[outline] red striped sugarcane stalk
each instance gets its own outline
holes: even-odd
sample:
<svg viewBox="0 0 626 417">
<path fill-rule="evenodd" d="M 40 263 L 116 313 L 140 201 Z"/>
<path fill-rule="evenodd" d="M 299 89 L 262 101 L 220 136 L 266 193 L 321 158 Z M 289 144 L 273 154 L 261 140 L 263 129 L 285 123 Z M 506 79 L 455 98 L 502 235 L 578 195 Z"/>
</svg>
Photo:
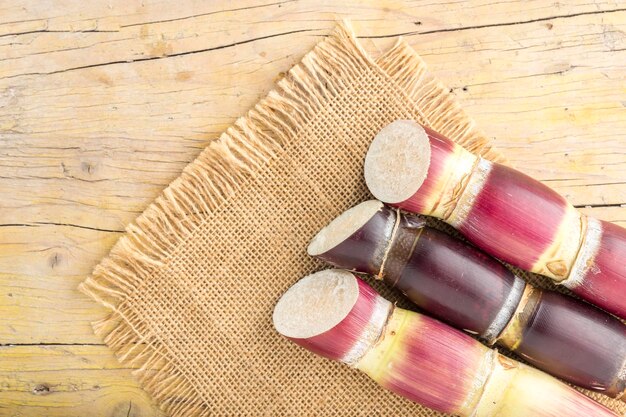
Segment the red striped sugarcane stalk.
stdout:
<svg viewBox="0 0 626 417">
<path fill-rule="evenodd" d="M 560 294 L 540 290 L 528 285 L 500 263 L 474 247 L 435 229 L 427 227 L 422 219 L 384 206 L 380 201 L 370 200 L 353 207 L 338 217 L 316 235 L 307 249 L 310 255 L 326 261 L 338 267 L 378 276 L 389 285 L 398 289 L 423 310 L 455 327 L 477 335 L 491 345 L 497 343 L 518 354 L 540 369 L 574 384 L 626 400 L 626 326 L 614 317 L 588 304 Z"/>
<path fill-rule="evenodd" d="M 452 225 L 483 250 L 505 261 L 524 269 L 550 277 L 583 298 L 626 320 L 626 229 L 583 215 L 552 189 L 514 169 L 480 158 L 439 134 L 410 121 L 396 121 L 382 129 L 375 138 L 368 151 L 365 162 L 365 179 L 372 194 L 384 202 L 411 212 L 438 217 Z"/>
<path fill-rule="evenodd" d="M 368 285 L 347 271 L 327 270 L 305 277 L 286 292 L 276 305 L 273 317 L 274 325 L 278 332 L 301 346 L 328 358 L 346 363 L 364 372 L 382 386 L 400 395 L 438 411 L 469 417 L 607 417 L 616 415 L 596 402 L 546 374 L 507 358 L 484 346 L 470 337 L 434 319 L 398 308 L 380 296 Z"/>
</svg>

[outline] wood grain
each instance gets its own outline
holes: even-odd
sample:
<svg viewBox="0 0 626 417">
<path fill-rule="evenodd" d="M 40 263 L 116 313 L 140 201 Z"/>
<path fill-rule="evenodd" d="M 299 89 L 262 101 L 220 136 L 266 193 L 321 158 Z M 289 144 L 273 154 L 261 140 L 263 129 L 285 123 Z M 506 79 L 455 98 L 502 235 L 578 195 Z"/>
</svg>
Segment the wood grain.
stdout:
<svg viewBox="0 0 626 417">
<path fill-rule="evenodd" d="M 6 0 L 0 7 L 0 346 L 0 416 L 156 415 L 153 407 L 126 370 L 118 367 L 88 325 L 105 312 L 76 291 L 76 287 L 117 240 L 126 225 L 135 218 L 203 147 L 270 90 L 277 79 L 294 64 L 342 18 L 350 18 L 364 46 L 376 56 L 390 46 L 397 35 L 404 35 L 515 166 L 551 185 L 590 215 L 626 225 L 626 8 L 621 1 L 575 1 L 559 3 L 540 1 L 345 1 L 339 6 L 329 0 L 208 2 L 179 0 L 175 6 L 155 1 L 68 2 L 53 6 L 48 2 Z M 32 388 L 45 382 L 59 388 L 50 395 L 34 395 Z"/>
<path fill-rule="evenodd" d="M 83 416 L 96 415 L 120 417 L 143 417 L 152 416 L 159 417 L 163 415 L 152 402 L 149 396 L 138 387 L 131 374 L 131 370 L 122 367 L 105 346 L 73 346 L 0 346 L 0 414 L 8 416 L 31 416 L 65 417 L 69 415 Z"/>
</svg>

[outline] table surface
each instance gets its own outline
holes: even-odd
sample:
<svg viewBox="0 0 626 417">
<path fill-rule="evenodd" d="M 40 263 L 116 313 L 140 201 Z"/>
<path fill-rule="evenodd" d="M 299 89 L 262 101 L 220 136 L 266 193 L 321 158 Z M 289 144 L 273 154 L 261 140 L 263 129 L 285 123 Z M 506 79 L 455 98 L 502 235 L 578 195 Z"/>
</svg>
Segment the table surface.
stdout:
<svg viewBox="0 0 626 417">
<path fill-rule="evenodd" d="M 554 187 L 587 214 L 626 225 L 626 9 L 621 1 L 571 1 L 560 3 L 541 1 L 344 1 L 338 8 L 335 1 L 209 1 L 178 0 L 174 3 L 124 0 L 68 2 L 59 7 L 51 2 L 3 0 L 0 9 L 0 416 L 160 416 L 155 405 L 91 330 L 90 324 L 106 312 L 75 289 L 121 235 L 124 229 L 207 144 L 272 88 L 274 82 L 332 29 L 338 19 L 349 18 L 365 47 L 375 55 L 389 47 L 397 35 L 403 35 L 455 94 L 463 106 L 515 166 Z"/>
</svg>

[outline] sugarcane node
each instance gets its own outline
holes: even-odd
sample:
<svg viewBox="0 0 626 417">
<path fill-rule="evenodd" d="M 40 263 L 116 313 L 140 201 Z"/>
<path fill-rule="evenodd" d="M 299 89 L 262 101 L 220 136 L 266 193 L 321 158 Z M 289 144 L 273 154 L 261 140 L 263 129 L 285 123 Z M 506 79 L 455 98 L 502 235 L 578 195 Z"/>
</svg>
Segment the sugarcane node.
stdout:
<svg viewBox="0 0 626 417">
<path fill-rule="evenodd" d="M 555 260 L 557 261 L 552 261 L 548 263 L 546 265 L 549 271 L 557 277 L 565 278 L 569 274 L 569 270 L 566 264 L 563 260 Z"/>
<path fill-rule="evenodd" d="M 464 173 L 454 188 L 452 193 L 449 198 L 447 203 L 443 206 L 447 208 L 442 214 L 441 220 L 448 221 L 453 214 L 461 203 L 461 198 L 465 193 L 472 177 L 478 166 L 481 160 L 480 158 L 476 158 L 471 168 L 470 172 Z"/>
<path fill-rule="evenodd" d="M 497 359 L 501 366 L 506 370 L 514 369 L 519 367 L 519 363 L 507 357 L 500 354 L 497 354 Z"/>
<path fill-rule="evenodd" d="M 449 218 L 452 213 L 455 209 L 458 202 L 459 197 L 461 196 L 467 185 L 472 174 L 467 174 L 462 177 L 460 182 L 454 187 L 453 192 L 451 196 L 447 201 L 442 204 L 445 209 L 442 218 L 444 221 Z"/>
<path fill-rule="evenodd" d="M 498 337 L 497 341 L 511 351 L 516 351 L 523 342 L 523 335 L 528 323 L 532 318 L 544 291 L 527 284 L 518 305 L 509 322 Z"/>
<path fill-rule="evenodd" d="M 384 249 L 382 259 L 380 265 L 379 273 L 375 276 L 377 280 L 384 280 L 389 271 L 385 270 L 387 262 L 389 261 L 390 252 L 394 242 L 397 237 L 398 229 L 400 225 L 401 216 L 399 210 L 392 213 L 390 210 L 383 206 L 380 210 L 380 212 L 387 212 L 390 218 L 393 218 L 394 222 L 392 230 L 390 235 L 385 244 L 386 245 Z"/>
<path fill-rule="evenodd" d="M 398 226 L 394 230 L 393 238 L 388 247 L 385 258 L 384 266 L 386 272 L 384 276 L 386 283 L 392 287 L 396 287 L 402 275 L 402 273 L 413 255 L 417 244 L 424 230 L 424 224 L 418 228 L 406 221 L 406 216 L 398 216 L 397 221 Z"/>
</svg>

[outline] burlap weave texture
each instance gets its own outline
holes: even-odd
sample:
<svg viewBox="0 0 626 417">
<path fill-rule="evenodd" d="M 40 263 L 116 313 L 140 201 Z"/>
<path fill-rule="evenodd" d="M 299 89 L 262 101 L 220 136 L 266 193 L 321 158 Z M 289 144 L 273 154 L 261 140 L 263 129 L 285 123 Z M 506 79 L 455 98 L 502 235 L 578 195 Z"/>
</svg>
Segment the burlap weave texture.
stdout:
<svg viewBox="0 0 626 417">
<path fill-rule="evenodd" d="M 426 67 L 414 51 L 402 41 L 375 61 L 361 49 L 347 26 L 343 25 L 323 41 L 281 80 L 274 91 L 207 148 L 129 228 L 128 232 L 82 285 L 82 290 L 112 310 L 109 316 L 94 327 L 123 362 L 139 367 L 137 374 L 145 388 L 169 415 L 262 416 L 434 416 L 441 415 L 385 391 L 357 371 L 318 357 L 282 339 L 271 326 L 271 312 L 278 297 L 299 278 L 325 266 L 307 257 L 305 247 L 318 230 L 341 212 L 370 196 L 362 178 L 362 165 L 367 147 L 379 128 L 396 119 L 413 119 L 430 126 L 490 160 L 500 158 L 459 108 L 450 92 L 426 71 Z M 382 294 L 407 306 L 397 294 L 375 284 Z"/>
</svg>

